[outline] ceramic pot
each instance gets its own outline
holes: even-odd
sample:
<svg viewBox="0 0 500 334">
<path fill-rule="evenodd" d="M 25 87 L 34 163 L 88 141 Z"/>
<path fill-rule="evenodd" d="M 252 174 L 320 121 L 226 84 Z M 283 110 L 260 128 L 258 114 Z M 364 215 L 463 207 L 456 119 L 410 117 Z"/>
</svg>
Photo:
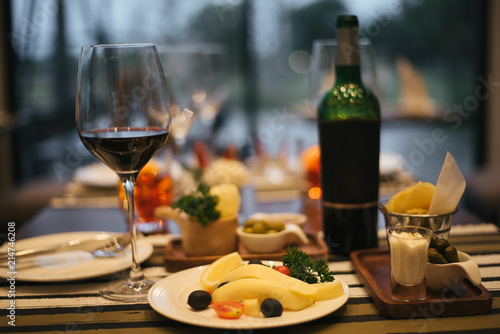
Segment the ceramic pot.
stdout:
<svg viewBox="0 0 500 334">
<path fill-rule="evenodd" d="M 158 216 L 174 220 L 180 228 L 183 248 L 186 255 L 192 257 L 223 255 L 236 251 L 238 246 L 238 238 L 236 232 L 238 225 L 238 219 L 237 215 L 226 217 L 210 222 L 205 226 L 201 225 L 196 219 L 186 214 L 178 209 L 173 209 L 170 207 L 163 207 L 155 212 Z"/>
<path fill-rule="evenodd" d="M 474 286 L 481 286 L 481 275 L 477 264 L 468 254 L 458 251 L 459 262 L 444 264 L 439 264 L 427 263 L 426 274 L 426 281 L 427 287 L 431 290 L 440 292 L 452 290 L 455 287 L 461 284 L 466 277 Z"/>
<path fill-rule="evenodd" d="M 290 244 L 297 243 L 307 244 L 309 241 L 307 236 L 300 226 L 294 224 L 285 224 L 285 229 L 277 233 L 267 234 L 256 234 L 243 232 L 244 226 L 238 227 L 236 232 L 245 249 L 250 253 L 260 254 L 269 253 L 274 253 L 282 251 L 284 247 Z"/>
</svg>

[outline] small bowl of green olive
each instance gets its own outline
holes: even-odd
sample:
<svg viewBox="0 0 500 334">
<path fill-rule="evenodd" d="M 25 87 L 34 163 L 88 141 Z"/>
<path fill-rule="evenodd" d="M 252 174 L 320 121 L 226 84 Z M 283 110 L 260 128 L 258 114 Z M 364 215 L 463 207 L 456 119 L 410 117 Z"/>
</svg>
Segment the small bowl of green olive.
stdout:
<svg viewBox="0 0 500 334">
<path fill-rule="evenodd" d="M 269 220 L 249 218 L 245 223 L 237 228 L 236 232 L 242 244 L 249 253 L 257 253 L 261 254 L 268 253 L 275 253 L 281 251 L 286 245 L 301 243 L 306 244 L 310 241 L 302 229 L 302 228 L 295 224 L 286 224 L 282 221 L 276 220 Z"/>
<path fill-rule="evenodd" d="M 431 290 L 444 293 L 452 290 L 456 287 L 462 284 L 466 277 L 474 286 L 481 286 L 481 275 L 477 264 L 468 254 L 456 250 L 446 239 L 433 239 L 430 245 L 428 255 L 428 261 L 426 271 L 426 286 Z"/>
<path fill-rule="evenodd" d="M 286 225 L 289 224 L 294 224 L 303 227 L 307 221 L 307 217 L 301 213 L 282 212 L 276 213 L 271 213 L 257 212 L 248 217 L 248 220 L 262 220 L 268 222 L 273 222 L 282 223 Z"/>
</svg>

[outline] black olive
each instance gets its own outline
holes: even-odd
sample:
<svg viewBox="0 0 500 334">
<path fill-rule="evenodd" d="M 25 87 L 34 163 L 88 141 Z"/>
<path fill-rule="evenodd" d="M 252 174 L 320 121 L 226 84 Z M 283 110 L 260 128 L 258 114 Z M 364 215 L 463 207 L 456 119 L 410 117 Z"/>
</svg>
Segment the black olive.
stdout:
<svg viewBox="0 0 500 334">
<path fill-rule="evenodd" d="M 283 309 L 282 304 L 277 300 L 273 298 L 268 298 L 262 301 L 260 308 L 265 317 L 277 317 L 282 315 Z"/>
<path fill-rule="evenodd" d="M 217 288 L 219 288 L 223 286 L 228 283 L 230 282 L 225 281 L 221 283 L 220 283 Z"/>
<path fill-rule="evenodd" d="M 249 260 L 248 264 L 258 264 L 263 265 L 263 264 L 260 259 L 252 259 L 250 260 Z"/>
<path fill-rule="evenodd" d="M 207 291 L 201 290 L 194 290 L 188 297 L 188 303 L 193 309 L 197 310 L 201 310 L 207 308 L 210 304 L 212 300 L 211 295 Z"/>
</svg>

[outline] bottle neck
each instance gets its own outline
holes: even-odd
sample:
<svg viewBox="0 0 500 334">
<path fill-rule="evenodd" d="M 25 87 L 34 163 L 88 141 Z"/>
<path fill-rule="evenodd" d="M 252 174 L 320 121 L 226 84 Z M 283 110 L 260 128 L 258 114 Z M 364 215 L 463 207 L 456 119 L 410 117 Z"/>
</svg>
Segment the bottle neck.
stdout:
<svg viewBox="0 0 500 334">
<path fill-rule="evenodd" d="M 343 65 L 337 65 L 336 68 L 336 82 L 337 84 L 347 82 L 353 82 L 360 83 L 361 85 L 361 80 L 360 69 L 359 65 L 353 65 L 349 66 Z"/>
<path fill-rule="evenodd" d="M 358 40 L 358 31 L 357 27 L 351 27 L 349 28 L 337 28 L 337 41 L 336 64 L 336 72 L 337 82 L 354 81 L 361 82 L 360 69 L 360 52 Z"/>
</svg>

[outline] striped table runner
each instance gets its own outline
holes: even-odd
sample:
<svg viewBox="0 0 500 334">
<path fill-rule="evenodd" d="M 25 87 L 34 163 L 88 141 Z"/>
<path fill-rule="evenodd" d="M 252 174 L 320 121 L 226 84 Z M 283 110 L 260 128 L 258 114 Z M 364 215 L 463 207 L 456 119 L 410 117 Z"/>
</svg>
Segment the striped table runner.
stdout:
<svg viewBox="0 0 500 334">
<path fill-rule="evenodd" d="M 233 331 L 195 327 L 171 320 L 157 313 L 146 303 L 124 304 L 105 300 L 98 295 L 98 289 L 108 283 L 111 277 L 103 277 L 89 281 L 71 283 L 51 284 L 16 282 L 16 298 L 15 327 L 8 324 L 9 288 L 3 279 L 0 289 L 0 333 L 138 333 L 225 333 L 232 333 Z M 433 332 L 486 333 L 500 333 L 500 237 L 499 233 L 473 234 L 454 234 L 449 240 L 459 249 L 470 254 L 479 265 L 484 286 L 493 294 L 493 305 L 490 314 L 470 316 L 440 317 L 431 316 L 421 319 L 390 319 L 381 315 L 356 275 L 350 261 L 331 262 L 330 266 L 337 276 L 349 285 L 351 295 L 345 306 L 329 315 L 313 321 L 299 325 L 267 330 L 240 330 L 233 333 L 271 332 L 276 333 L 425 333 Z M 162 266 L 162 247 L 157 247 L 153 256 L 143 265 L 146 275 L 160 279 L 168 274 Z M 382 237 L 381 245 L 386 241 Z"/>
</svg>

